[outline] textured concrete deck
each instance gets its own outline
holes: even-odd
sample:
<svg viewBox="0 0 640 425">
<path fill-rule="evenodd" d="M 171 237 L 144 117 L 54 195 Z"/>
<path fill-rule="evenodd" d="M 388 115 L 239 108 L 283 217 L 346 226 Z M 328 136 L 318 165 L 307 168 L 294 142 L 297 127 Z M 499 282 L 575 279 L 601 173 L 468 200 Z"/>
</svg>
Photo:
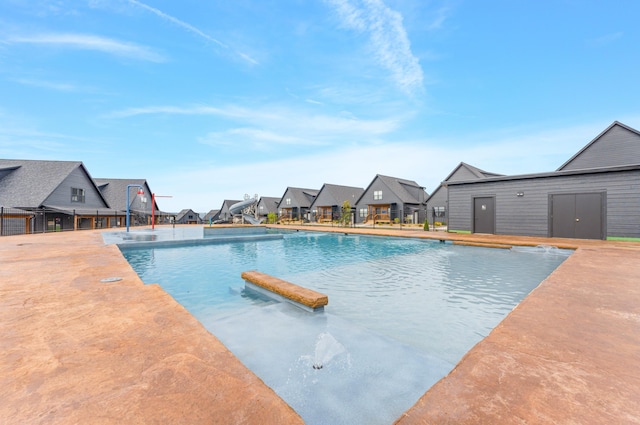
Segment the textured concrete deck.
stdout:
<svg viewBox="0 0 640 425">
<path fill-rule="evenodd" d="M 115 246 L 105 246 L 98 231 L 80 231 L 71 233 L 0 237 L 0 423 L 18 424 L 133 423 L 156 423 L 293 424 L 302 422 L 298 415 L 247 369 L 175 301 L 156 285 L 143 285 Z M 494 245 L 551 245 L 579 249 L 517 307 L 489 336 L 472 349 L 449 375 L 432 387 L 413 407 L 398 419 L 397 424 L 529 424 L 546 423 L 569 424 L 640 423 L 640 244 L 631 243 L 480 235 L 462 235 L 414 230 L 320 228 L 316 230 L 455 240 Z M 100 282 L 108 277 L 122 277 L 117 282 Z"/>
<path fill-rule="evenodd" d="M 300 417 L 253 373 L 247 369 L 206 329 L 157 285 L 144 285 L 114 245 L 105 246 L 98 231 L 77 231 L 61 234 L 13 236 L 0 238 L 0 424 L 252 424 L 303 423 Z M 109 277 L 122 277 L 119 282 L 100 282 Z"/>
</svg>

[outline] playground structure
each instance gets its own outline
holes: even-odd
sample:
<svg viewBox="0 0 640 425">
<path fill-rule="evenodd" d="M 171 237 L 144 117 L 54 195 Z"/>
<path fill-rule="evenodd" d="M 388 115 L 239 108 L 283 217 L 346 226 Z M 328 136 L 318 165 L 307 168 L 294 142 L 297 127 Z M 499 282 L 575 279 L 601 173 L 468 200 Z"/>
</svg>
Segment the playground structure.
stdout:
<svg viewBox="0 0 640 425">
<path fill-rule="evenodd" d="M 255 194 L 252 199 L 248 194 L 244 194 L 244 200 L 230 206 L 229 211 L 233 216 L 233 223 L 236 224 L 240 223 L 244 224 L 246 222 L 253 225 L 261 224 L 265 217 L 260 218 L 258 215 L 257 205 L 259 200 L 258 194 Z"/>
</svg>

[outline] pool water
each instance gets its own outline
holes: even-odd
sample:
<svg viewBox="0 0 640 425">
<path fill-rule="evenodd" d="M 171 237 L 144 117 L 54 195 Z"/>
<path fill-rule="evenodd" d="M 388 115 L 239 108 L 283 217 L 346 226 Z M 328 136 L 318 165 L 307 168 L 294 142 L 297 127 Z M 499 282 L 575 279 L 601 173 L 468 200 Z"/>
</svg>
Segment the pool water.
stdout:
<svg viewBox="0 0 640 425">
<path fill-rule="evenodd" d="M 286 234 L 282 239 L 209 244 L 205 245 L 135 249 L 135 244 L 120 245 L 124 255 L 145 283 L 158 283 L 213 333 L 244 363 L 259 376 L 299 413 L 307 423 L 352 423 L 389 424 L 411 406 L 432 385 L 448 373 L 464 354 L 491 331 L 524 297 L 553 271 L 571 252 L 562 250 L 507 250 L 470 247 L 413 239 L 297 232 Z M 324 313 L 309 313 L 286 303 L 277 303 L 245 289 L 240 273 L 247 270 L 257 270 L 329 295 L 329 303 Z"/>
</svg>

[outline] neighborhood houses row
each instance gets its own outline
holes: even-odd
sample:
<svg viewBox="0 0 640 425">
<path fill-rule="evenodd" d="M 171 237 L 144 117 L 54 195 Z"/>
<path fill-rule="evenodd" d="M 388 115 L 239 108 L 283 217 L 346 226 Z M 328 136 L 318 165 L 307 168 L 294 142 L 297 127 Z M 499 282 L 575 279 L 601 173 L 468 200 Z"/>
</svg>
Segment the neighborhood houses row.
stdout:
<svg viewBox="0 0 640 425">
<path fill-rule="evenodd" d="M 463 162 L 459 163 L 430 195 L 415 181 L 377 174 L 366 188 L 326 184 L 319 189 L 287 187 L 282 197 L 261 197 L 255 207 L 254 215 L 261 217 L 273 216 L 281 221 L 332 222 L 344 218 L 346 201 L 350 208 L 348 221 L 355 224 L 372 223 L 445 223 L 450 231 L 497 234 L 598 239 L 617 238 L 640 238 L 640 131 L 615 121 L 555 171 L 507 176 L 485 171 Z M 124 226 L 125 210 L 131 213 L 132 225 L 149 224 L 153 215 L 156 223 L 215 223 L 239 220 L 230 209 L 241 200 L 224 200 L 219 209 L 210 211 L 203 217 L 188 208 L 176 214 L 163 212 L 151 196 L 152 192 L 146 180 L 92 178 L 82 162 L 0 159 L 0 224 L 6 227 L 7 220 L 22 223 L 25 232 Z M 0 235 L 9 233 L 0 228 Z"/>
</svg>

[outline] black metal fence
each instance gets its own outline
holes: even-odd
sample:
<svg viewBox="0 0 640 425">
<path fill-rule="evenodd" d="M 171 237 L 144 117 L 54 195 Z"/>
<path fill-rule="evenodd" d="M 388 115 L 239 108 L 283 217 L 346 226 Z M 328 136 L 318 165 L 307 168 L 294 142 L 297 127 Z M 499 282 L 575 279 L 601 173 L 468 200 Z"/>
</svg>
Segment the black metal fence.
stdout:
<svg viewBox="0 0 640 425">
<path fill-rule="evenodd" d="M 88 215 L 86 211 L 81 214 L 67 214 L 56 210 L 45 208 L 32 209 L 28 210 L 8 207 L 0 207 L 0 236 L 5 236 L 38 233 L 59 232 L 67 231 L 126 227 L 126 216 L 122 214 L 101 214 L 97 211 Z M 131 212 L 130 217 L 130 226 L 136 226 L 147 225 L 151 224 L 151 215 Z M 156 216 L 156 223 L 168 222 L 168 215 Z"/>
</svg>

